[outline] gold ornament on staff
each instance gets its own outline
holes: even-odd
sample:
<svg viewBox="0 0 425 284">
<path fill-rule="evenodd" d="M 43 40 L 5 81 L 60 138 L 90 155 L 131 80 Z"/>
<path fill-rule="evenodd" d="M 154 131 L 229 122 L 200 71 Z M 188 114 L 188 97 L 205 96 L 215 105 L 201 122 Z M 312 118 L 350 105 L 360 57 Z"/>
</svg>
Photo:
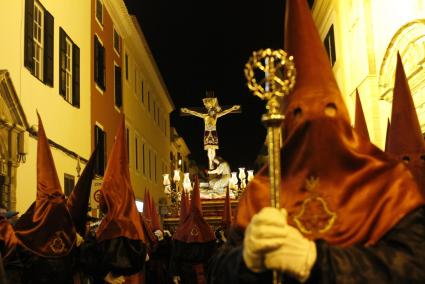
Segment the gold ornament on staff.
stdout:
<svg viewBox="0 0 425 284">
<path fill-rule="evenodd" d="M 262 99 L 267 101 L 266 107 L 267 111 L 262 117 L 262 121 L 267 128 L 267 139 L 269 159 L 270 195 L 270 202 L 272 207 L 279 208 L 280 204 L 279 192 L 280 188 L 281 174 L 280 156 L 281 126 L 285 118 L 282 113 L 281 106 L 282 98 L 290 93 L 295 83 L 296 71 L 292 56 L 290 56 L 283 50 L 264 49 L 254 52 L 245 66 L 244 73 L 248 82 L 247 86 L 254 94 Z M 273 283 L 277 284 L 281 283 L 280 271 L 273 271 Z"/>
</svg>

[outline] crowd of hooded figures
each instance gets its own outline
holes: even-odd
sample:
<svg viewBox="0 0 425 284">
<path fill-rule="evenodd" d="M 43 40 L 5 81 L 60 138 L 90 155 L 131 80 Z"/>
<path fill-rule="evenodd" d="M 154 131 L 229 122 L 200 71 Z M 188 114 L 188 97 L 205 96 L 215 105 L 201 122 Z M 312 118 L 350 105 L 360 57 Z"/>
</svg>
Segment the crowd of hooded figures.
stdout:
<svg viewBox="0 0 425 284">
<path fill-rule="evenodd" d="M 64 199 L 42 122 L 39 117 L 37 159 L 37 192 L 35 201 L 13 226 L 6 217 L 0 217 L 0 283 L 198 283 L 272 283 L 273 271 L 287 283 L 425 283 L 425 144 L 400 56 L 397 57 L 391 124 L 388 129 L 385 153 L 370 142 L 358 98 L 355 127 L 351 127 L 348 112 L 336 83 L 329 61 L 305 0 L 288 0 L 286 5 L 285 50 L 293 56 L 297 73 L 297 81 L 285 104 L 284 144 L 281 150 L 282 176 L 279 209 L 270 207 L 268 168 L 267 163 L 248 185 L 240 199 L 233 219 L 227 197 L 223 224 L 224 232 L 214 232 L 203 217 L 197 180 L 191 198 L 183 191 L 179 225 L 173 234 L 164 233 L 155 215 L 156 210 L 144 210 L 144 216 L 137 212 L 127 162 L 123 115 L 118 128 L 116 141 L 109 159 L 102 186 L 101 210 L 104 216 L 91 230 L 87 230 L 87 210 L 96 149 L 69 198 Z M 154 204 L 145 192 L 145 204 Z"/>
</svg>

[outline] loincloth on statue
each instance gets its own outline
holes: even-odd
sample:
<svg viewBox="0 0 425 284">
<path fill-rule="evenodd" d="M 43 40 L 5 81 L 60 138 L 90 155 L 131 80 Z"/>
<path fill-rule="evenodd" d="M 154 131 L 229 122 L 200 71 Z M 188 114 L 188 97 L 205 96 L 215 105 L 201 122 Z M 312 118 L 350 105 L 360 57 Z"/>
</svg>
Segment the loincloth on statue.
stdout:
<svg viewBox="0 0 425 284">
<path fill-rule="evenodd" d="M 217 149 L 219 148 L 218 143 L 218 138 L 217 131 L 210 131 L 206 130 L 205 132 L 204 130 L 204 148 L 205 150 L 213 148 L 213 149 Z"/>
</svg>

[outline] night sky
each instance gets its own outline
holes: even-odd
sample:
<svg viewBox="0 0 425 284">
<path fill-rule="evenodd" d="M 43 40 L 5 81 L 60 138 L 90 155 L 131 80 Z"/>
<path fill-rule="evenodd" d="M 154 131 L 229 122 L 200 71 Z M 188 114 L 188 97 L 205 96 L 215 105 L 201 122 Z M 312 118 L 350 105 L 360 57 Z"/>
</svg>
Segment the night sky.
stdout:
<svg viewBox="0 0 425 284">
<path fill-rule="evenodd" d="M 207 166 L 207 157 L 203 147 L 203 136 L 204 124 L 202 119 L 191 116 L 180 116 L 179 111 L 180 107 L 201 107 L 206 90 L 213 90 L 221 106 L 238 104 L 242 106 L 242 114 L 229 114 L 218 119 L 217 127 L 220 147 L 218 154 L 228 161 L 233 171 L 241 165 L 251 169 L 265 139 L 266 131 L 260 120 L 265 110 L 263 102 L 249 92 L 243 72 L 244 66 L 253 51 L 264 48 L 283 48 L 284 1 L 271 0 L 255 1 L 200 1 L 126 0 L 129 12 L 137 16 L 148 43 L 161 72 L 176 108 L 171 117 L 171 124 L 185 140 L 192 154 L 190 158 L 195 160 L 201 166 Z"/>
</svg>

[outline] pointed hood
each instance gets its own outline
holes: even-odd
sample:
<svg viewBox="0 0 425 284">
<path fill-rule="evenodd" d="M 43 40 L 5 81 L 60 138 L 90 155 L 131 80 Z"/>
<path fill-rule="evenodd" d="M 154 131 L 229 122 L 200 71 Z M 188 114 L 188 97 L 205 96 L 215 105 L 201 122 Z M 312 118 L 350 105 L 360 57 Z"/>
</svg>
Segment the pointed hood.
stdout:
<svg viewBox="0 0 425 284">
<path fill-rule="evenodd" d="M 406 75 L 403 66 L 399 52 L 397 55 L 397 61 L 394 90 L 392 109 L 391 122 L 388 135 L 388 143 L 387 152 L 395 156 L 401 160 L 405 160 L 407 165 L 414 175 L 425 194 L 425 141 L 421 131 L 420 125 Z"/>
<path fill-rule="evenodd" d="M 226 195 L 224 203 L 224 207 L 222 221 L 223 226 L 226 230 L 229 229 L 232 223 L 232 211 L 230 201 L 229 188 L 227 187 L 226 191 Z"/>
<path fill-rule="evenodd" d="M 186 243 L 205 243 L 215 241 L 215 236 L 210 226 L 207 224 L 202 215 L 200 203 L 200 199 L 199 182 L 197 175 L 195 181 L 191 203 L 191 209 L 189 215 L 185 218 L 184 222 L 179 225 L 174 235 L 173 239 Z"/>
<path fill-rule="evenodd" d="M 391 158 L 359 134 L 351 127 L 347 111 L 337 86 L 321 40 L 316 29 L 306 0 L 287 0 L 285 33 L 287 53 L 294 56 L 294 62 L 297 69 L 297 77 L 293 93 L 288 96 L 289 101 L 286 113 L 287 120 L 285 125 L 288 131 L 281 153 L 282 177 L 280 196 L 280 206 L 288 211 L 288 223 L 296 227 L 309 239 L 322 239 L 333 245 L 346 246 L 357 244 L 373 245 L 407 214 L 425 203 L 411 175 L 403 165 Z M 264 207 L 270 205 L 269 181 L 267 164 L 248 185 L 239 202 L 236 225 L 243 229 L 248 225 L 252 217 Z"/>
<path fill-rule="evenodd" d="M 324 116 L 325 107 L 329 105 L 337 108 L 336 116 L 350 122 L 348 112 L 334 77 L 331 65 L 322 41 L 314 23 L 309 9 L 305 0 L 286 0 L 285 35 L 285 49 L 289 55 L 293 56 L 297 74 L 296 83 L 292 92 L 289 96 L 285 124 L 289 134 L 295 126 L 305 119 Z M 301 119 L 296 119 L 296 115 L 301 115 Z"/>
<path fill-rule="evenodd" d="M 188 216 L 189 212 L 189 206 L 190 206 L 188 201 L 188 197 L 185 190 L 183 190 L 182 193 L 181 201 L 180 214 L 179 218 L 180 220 L 180 224 L 184 222 L 185 218 Z"/>
<path fill-rule="evenodd" d="M 387 121 L 386 135 L 385 144 L 385 152 L 388 153 L 388 147 L 389 139 L 389 135 L 391 124 L 389 118 Z"/>
<path fill-rule="evenodd" d="M 190 211 L 193 212 L 194 210 L 198 210 L 202 216 L 203 213 L 202 210 L 200 195 L 199 181 L 197 176 L 195 176 L 195 184 L 192 195 L 191 203 L 191 207 Z"/>
<path fill-rule="evenodd" d="M 151 207 L 152 225 L 152 229 L 155 233 L 156 230 L 162 230 L 161 225 L 161 223 L 160 218 L 154 201 L 151 197 Z"/>
<path fill-rule="evenodd" d="M 24 214 L 18 220 L 15 226 L 15 233 L 20 245 L 37 255 L 44 257 L 61 257 L 67 255 L 71 250 L 75 242 L 76 234 L 74 226 L 69 212 L 66 206 L 65 198 L 62 192 L 52 155 L 40 116 L 37 112 L 38 120 L 37 170 L 37 189 L 36 200 Z"/>
<path fill-rule="evenodd" d="M 92 180 L 94 179 L 95 173 L 95 163 L 97 156 L 98 151 L 96 147 L 92 154 L 81 175 L 79 179 L 67 201 L 67 207 L 70 213 L 75 226 L 76 230 L 81 236 L 85 236 L 87 219 L 89 201 L 90 197 Z"/>
<path fill-rule="evenodd" d="M 152 213 L 151 205 L 151 201 L 149 191 L 145 188 L 144 198 L 143 211 L 143 215 L 145 220 L 148 224 L 152 225 L 152 216 L 151 211 Z"/>
<path fill-rule="evenodd" d="M 139 214 L 142 224 L 144 234 L 146 242 L 148 246 L 148 253 L 150 253 L 149 249 L 151 249 L 157 244 L 158 240 L 153 231 L 151 225 L 147 223 L 145 217 L 141 214 Z"/>
<path fill-rule="evenodd" d="M 96 234 L 97 241 L 101 241 L 121 237 L 125 237 L 134 240 L 140 240 L 144 241 L 144 235 L 140 217 L 136 207 L 134 193 L 131 185 L 126 145 L 125 130 L 125 121 L 124 114 L 122 114 L 120 120 L 117 131 L 115 143 L 112 149 L 104 177 L 104 180 L 101 188 L 107 209 L 106 215 L 100 224 Z"/>
<path fill-rule="evenodd" d="M 359 94 L 357 88 L 356 91 L 356 99 L 355 118 L 354 128 L 357 132 L 357 133 L 361 135 L 368 140 L 370 140 L 369 134 L 362 106 Z"/>
</svg>

